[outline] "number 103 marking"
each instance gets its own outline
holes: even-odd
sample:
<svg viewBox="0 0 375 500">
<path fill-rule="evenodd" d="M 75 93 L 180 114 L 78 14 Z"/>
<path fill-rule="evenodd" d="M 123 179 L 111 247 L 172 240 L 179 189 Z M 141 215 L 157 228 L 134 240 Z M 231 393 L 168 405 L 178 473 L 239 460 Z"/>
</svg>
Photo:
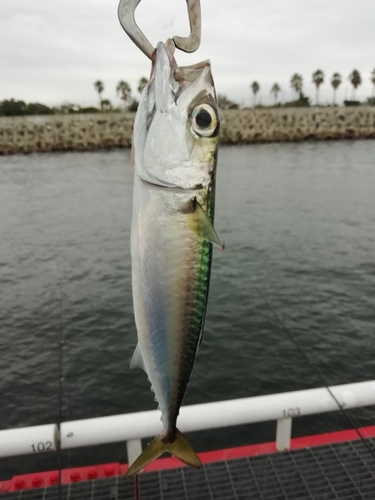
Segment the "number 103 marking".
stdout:
<svg viewBox="0 0 375 500">
<path fill-rule="evenodd" d="M 291 417 L 296 417 L 301 416 L 301 410 L 299 407 L 295 407 L 293 408 L 289 408 L 285 410 L 283 410 L 283 416 L 284 418 Z"/>
</svg>

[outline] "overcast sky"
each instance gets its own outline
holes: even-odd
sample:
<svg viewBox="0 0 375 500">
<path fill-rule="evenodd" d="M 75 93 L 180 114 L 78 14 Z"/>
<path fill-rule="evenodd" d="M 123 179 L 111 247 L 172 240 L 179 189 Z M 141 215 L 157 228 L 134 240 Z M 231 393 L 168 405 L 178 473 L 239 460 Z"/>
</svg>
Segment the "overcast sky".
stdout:
<svg viewBox="0 0 375 500">
<path fill-rule="evenodd" d="M 338 71 L 344 79 L 337 93 L 338 101 L 351 97 L 352 93 L 348 75 L 355 68 L 361 72 L 363 84 L 357 89 L 357 98 L 364 100 L 372 94 L 370 75 L 375 66 L 375 0 L 201 0 L 202 12 L 202 43 L 197 52 L 187 55 L 177 50 L 176 57 L 179 64 L 192 64 L 207 58 L 211 59 L 217 91 L 242 104 L 249 105 L 251 96 L 250 83 L 256 79 L 260 85 L 260 97 L 263 104 L 269 103 L 271 85 L 276 82 L 281 86 L 284 99 L 291 99 L 290 78 L 295 71 L 303 76 L 304 92 L 313 99 L 315 95 L 311 74 L 317 69 L 323 69 L 326 81 L 321 86 L 321 102 L 332 102 L 331 75 Z M 0 100 L 12 98 L 55 105 L 69 102 L 96 106 L 99 100 L 92 84 L 99 78 L 105 86 L 103 97 L 118 105 L 115 88 L 120 79 L 130 82 L 134 96 L 138 97 L 136 89 L 139 78 L 149 74 L 150 62 L 130 40 L 120 26 L 117 16 L 118 0 L 0 0 Z M 136 11 L 136 20 L 153 45 L 174 35 L 187 36 L 189 29 L 185 0 L 142 0 Z"/>
</svg>

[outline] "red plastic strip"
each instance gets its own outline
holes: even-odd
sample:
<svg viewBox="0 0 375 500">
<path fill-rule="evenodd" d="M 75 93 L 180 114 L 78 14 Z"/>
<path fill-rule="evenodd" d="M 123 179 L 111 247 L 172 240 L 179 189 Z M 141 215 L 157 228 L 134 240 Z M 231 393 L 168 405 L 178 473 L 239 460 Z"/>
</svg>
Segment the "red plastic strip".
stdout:
<svg viewBox="0 0 375 500">
<path fill-rule="evenodd" d="M 107 464 L 61 470 L 62 484 L 123 475 L 128 469 L 128 464 L 111 463 Z M 264 443 L 199 453 L 202 463 L 208 463 L 275 453 L 277 452 L 275 442 Z M 58 470 L 46 472 L 14 476 L 11 480 L 0 482 L 0 493 L 50 486 L 58 484 Z M 291 450 L 327 445 L 343 442 L 359 440 L 361 435 L 354 429 L 346 430 L 291 439 Z M 174 457 L 156 460 L 145 468 L 145 472 L 175 468 L 186 466 Z M 375 426 L 369 426 L 358 429 L 364 438 L 375 438 Z"/>
</svg>

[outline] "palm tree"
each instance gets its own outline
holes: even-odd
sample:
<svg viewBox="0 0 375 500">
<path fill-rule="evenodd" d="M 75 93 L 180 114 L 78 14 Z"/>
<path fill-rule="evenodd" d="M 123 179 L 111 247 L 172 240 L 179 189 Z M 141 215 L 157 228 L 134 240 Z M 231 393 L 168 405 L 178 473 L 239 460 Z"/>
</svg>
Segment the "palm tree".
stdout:
<svg viewBox="0 0 375 500">
<path fill-rule="evenodd" d="M 349 75 L 349 79 L 351 82 L 353 86 L 352 100 L 354 100 L 355 96 L 355 93 L 356 89 L 362 82 L 361 76 L 358 70 L 353 70 L 351 74 Z"/>
<path fill-rule="evenodd" d="M 375 68 L 371 73 L 371 81 L 373 84 L 372 95 L 372 99 L 374 99 L 375 82 Z"/>
<path fill-rule="evenodd" d="M 272 86 L 271 91 L 272 94 L 273 92 L 274 96 L 274 103 L 276 106 L 277 100 L 277 96 L 278 94 L 281 90 L 280 86 L 276 83 Z"/>
<path fill-rule="evenodd" d="M 99 80 L 94 83 L 94 86 L 99 95 L 100 108 L 101 106 L 102 108 L 102 94 L 104 90 L 104 85 L 102 81 Z"/>
<path fill-rule="evenodd" d="M 312 78 L 313 83 L 315 83 L 316 87 L 316 105 L 320 104 L 319 103 L 319 87 L 324 81 L 324 75 L 323 71 L 318 69 L 313 73 Z"/>
<path fill-rule="evenodd" d="M 112 109 L 112 105 L 110 100 L 108 99 L 103 99 L 101 103 L 101 109 L 104 111 L 111 111 Z"/>
<path fill-rule="evenodd" d="M 256 95 L 259 91 L 260 90 L 260 86 L 258 82 L 254 81 L 251 85 L 252 90 L 254 95 L 254 106 L 255 108 L 256 100 Z"/>
<path fill-rule="evenodd" d="M 298 96 L 302 91 L 303 84 L 303 80 L 302 76 L 296 73 L 291 78 L 291 82 L 290 80 L 291 86 L 295 91 Z"/>
<path fill-rule="evenodd" d="M 138 87 L 137 89 L 140 94 L 142 94 L 144 88 L 147 84 L 148 83 L 148 79 L 145 77 L 141 77 L 138 83 Z"/>
<path fill-rule="evenodd" d="M 339 86 L 342 82 L 342 79 L 340 74 L 336 72 L 337 73 L 334 73 L 332 77 L 331 82 L 333 89 L 333 105 L 337 104 L 336 103 L 336 91 Z"/>
<path fill-rule="evenodd" d="M 120 95 L 121 100 L 123 100 L 125 108 L 131 97 L 131 89 L 130 85 L 126 82 L 121 80 L 117 85 L 116 90 L 117 94 Z"/>
</svg>

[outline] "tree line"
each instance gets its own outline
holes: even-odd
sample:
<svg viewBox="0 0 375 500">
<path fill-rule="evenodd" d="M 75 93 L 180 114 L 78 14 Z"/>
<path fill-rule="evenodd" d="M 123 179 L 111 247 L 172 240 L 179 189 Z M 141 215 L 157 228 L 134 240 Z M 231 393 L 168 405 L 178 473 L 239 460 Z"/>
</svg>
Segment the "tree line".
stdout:
<svg viewBox="0 0 375 500">
<path fill-rule="evenodd" d="M 91 107 L 82 107 L 76 104 L 64 104 L 60 106 L 50 107 L 40 103 L 27 103 L 21 100 L 11 99 L 0 101 L 0 116 L 24 116 L 41 115 L 64 114 L 84 113 L 113 112 L 120 111 L 120 108 L 113 107 L 110 99 L 103 99 L 102 95 L 105 89 L 104 83 L 98 79 L 94 84 L 94 88 L 99 96 L 99 107 L 89 106 Z M 130 111 L 136 111 L 138 106 L 138 100 L 132 94 L 130 85 L 126 82 L 122 80 L 116 85 L 116 92 L 123 104 L 124 108 Z M 141 77 L 138 83 L 137 92 L 142 93 L 143 89 L 148 82 L 147 78 Z"/>
<path fill-rule="evenodd" d="M 110 99 L 103 99 L 103 94 L 105 87 L 103 81 L 97 80 L 94 84 L 94 88 L 98 95 L 99 99 L 99 107 L 84 107 L 74 104 L 65 104 L 55 107 L 49 107 L 40 103 L 30 103 L 28 104 L 21 100 L 12 99 L 0 101 L 0 116 L 42 115 L 57 114 L 89 113 L 106 112 L 111 111 L 113 112 L 120 111 L 120 108 L 113 107 Z M 136 111 L 139 103 L 137 99 L 132 95 L 132 91 L 130 86 L 126 81 L 120 80 L 116 87 L 116 93 L 123 103 L 123 107 L 129 111 Z M 309 98 L 303 94 L 303 79 L 302 75 L 295 73 L 290 80 L 290 85 L 296 94 L 296 100 L 282 104 L 284 106 L 289 107 L 310 105 Z M 316 97 L 315 101 L 318 106 L 319 103 L 319 91 L 320 87 L 324 82 L 325 76 L 323 71 L 319 69 L 312 74 L 312 81 L 316 87 Z M 223 94 L 218 94 L 218 104 L 221 109 L 240 109 L 239 104 L 229 99 Z M 353 87 L 353 99 L 355 95 L 356 88 L 362 83 L 362 78 L 359 70 L 353 70 L 348 77 Z M 333 90 L 333 105 L 336 105 L 336 92 L 342 81 L 342 76 L 336 71 L 330 80 Z M 271 87 L 270 91 L 274 98 L 274 105 L 281 105 L 278 102 L 278 96 L 282 89 L 277 82 Z M 255 80 L 250 86 L 252 90 L 254 98 L 254 108 L 256 104 L 256 97 L 260 90 L 260 84 Z M 369 104 L 375 105 L 374 90 L 375 92 L 375 68 L 371 73 L 370 79 L 373 85 L 372 98 L 368 100 Z M 138 82 L 137 90 L 140 95 L 148 82 L 147 77 L 141 77 Z M 345 104 L 359 104 L 359 102 L 353 100 L 351 101 L 345 101 Z"/>
<path fill-rule="evenodd" d="M 290 86 L 295 92 L 297 98 L 295 102 L 299 100 L 308 102 L 308 98 L 303 95 L 303 79 L 302 75 L 295 73 L 290 80 Z M 316 105 L 319 105 L 319 88 L 324 82 L 325 76 L 323 70 L 317 69 L 312 75 L 312 83 L 314 83 L 316 87 L 316 94 L 315 101 Z M 348 78 L 353 87 L 352 102 L 355 103 L 355 93 L 357 88 L 362 82 L 362 78 L 360 73 L 358 70 L 354 69 L 350 74 Z M 336 92 L 342 81 L 342 76 L 336 71 L 331 78 L 330 82 L 333 88 L 333 99 L 332 104 L 336 105 Z M 274 104 L 277 104 L 278 95 L 281 91 L 281 88 L 278 83 L 275 83 L 270 90 L 274 97 Z M 250 86 L 253 92 L 254 108 L 256 104 L 256 97 L 260 89 L 260 84 L 255 80 Z M 373 84 L 372 97 L 369 101 L 373 104 L 375 104 L 374 100 L 375 80 L 375 68 L 371 73 L 370 80 Z"/>
<path fill-rule="evenodd" d="M 136 111 L 139 103 L 136 98 L 133 97 L 130 85 L 126 81 L 122 80 L 116 85 L 116 93 L 124 103 L 124 108 L 132 111 Z M 108 99 L 103 99 L 102 95 L 105 89 L 104 83 L 100 80 L 98 80 L 94 83 L 94 87 L 97 92 L 99 96 L 99 105 L 100 109 L 105 111 L 112 110 L 112 102 Z M 140 95 L 148 82 L 147 77 L 141 77 L 138 83 L 137 90 Z"/>
</svg>

